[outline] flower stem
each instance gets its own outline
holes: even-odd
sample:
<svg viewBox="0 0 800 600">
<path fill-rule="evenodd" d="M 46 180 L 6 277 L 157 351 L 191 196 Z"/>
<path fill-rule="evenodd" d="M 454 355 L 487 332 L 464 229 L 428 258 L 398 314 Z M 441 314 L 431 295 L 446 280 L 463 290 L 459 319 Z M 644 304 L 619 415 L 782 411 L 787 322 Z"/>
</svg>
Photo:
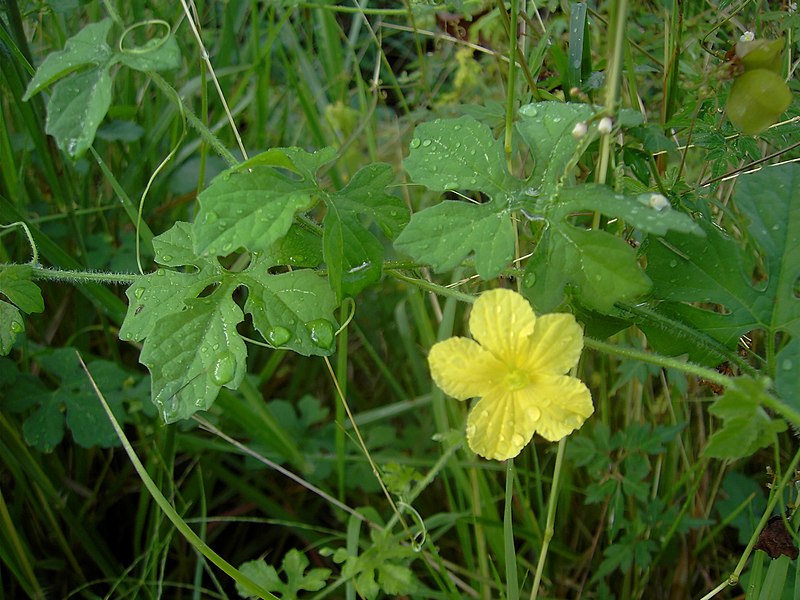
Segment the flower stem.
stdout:
<svg viewBox="0 0 800 600">
<path fill-rule="evenodd" d="M 63 281 L 75 284 L 90 283 L 119 284 L 129 284 L 133 283 L 142 276 L 137 274 L 131 273 L 95 272 L 91 271 L 65 270 L 35 266 L 34 265 L 32 274 L 34 278 L 55 281 Z"/>
<path fill-rule="evenodd" d="M 536 600 L 542 576 L 549 545 L 554 533 L 554 523 L 559 489 L 560 475 L 562 468 L 566 444 L 566 436 L 559 441 L 550 496 L 548 502 L 548 509 L 542 545 L 530 597 L 530 600 Z"/>
<path fill-rule="evenodd" d="M 513 485 L 515 473 L 513 458 L 506 460 L 506 475 L 505 498 L 504 516 L 503 520 L 504 526 L 504 541 L 506 580 L 506 598 L 509 600 L 518 600 L 519 596 L 519 588 L 517 572 L 516 555 L 516 550 L 514 541 L 512 508 L 513 504 Z"/>
</svg>

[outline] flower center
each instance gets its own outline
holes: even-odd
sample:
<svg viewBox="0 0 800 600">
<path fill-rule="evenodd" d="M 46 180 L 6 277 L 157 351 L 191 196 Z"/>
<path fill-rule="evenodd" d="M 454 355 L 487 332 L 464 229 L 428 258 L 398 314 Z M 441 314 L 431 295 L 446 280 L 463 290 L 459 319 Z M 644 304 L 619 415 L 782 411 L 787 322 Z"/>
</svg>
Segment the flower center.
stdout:
<svg viewBox="0 0 800 600">
<path fill-rule="evenodd" d="M 527 373 L 520 369 L 510 368 L 505 378 L 505 383 L 512 392 L 523 388 L 530 384 L 530 379 Z"/>
</svg>

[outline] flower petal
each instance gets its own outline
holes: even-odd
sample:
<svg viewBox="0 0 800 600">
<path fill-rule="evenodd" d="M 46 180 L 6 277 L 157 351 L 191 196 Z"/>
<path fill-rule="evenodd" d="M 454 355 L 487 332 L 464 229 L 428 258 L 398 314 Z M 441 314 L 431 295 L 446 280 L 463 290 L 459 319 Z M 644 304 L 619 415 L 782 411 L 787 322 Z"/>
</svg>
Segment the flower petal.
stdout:
<svg viewBox="0 0 800 600">
<path fill-rule="evenodd" d="M 535 383 L 523 391 L 536 399 L 537 406 L 541 408 L 541 415 L 534 427 L 542 437 L 550 441 L 557 441 L 581 427 L 585 421 L 594 411 L 590 392 L 586 386 L 577 378 L 566 376 L 540 376 Z"/>
<path fill-rule="evenodd" d="M 524 390 L 510 392 L 497 388 L 480 400 L 473 408 L 468 416 L 466 432 L 469 446 L 475 453 L 488 459 L 503 460 L 517 456 L 525 445 L 530 442 L 541 413 L 536 405 L 531 403 Z"/>
<path fill-rule="evenodd" d="M 529 345 L 529 336 L 533 333 L 536 319 L 532 308 L 525 298 L 512 290 L 504 289 L 495 289 L 482 294 L 474 304 L 470 317 L 470 330 L 474 339 L 508 366 L 522 366 Z"/>
<path fill-rule="evenodd" d="M 524 371 L 531 373 L 545 373 L 561 375 L 577 365 L 583 346 L 583 330 L 571 314 L 555 313 L 540 316 L 536 319 L 533 333 L 529 340 L 529 347 L 526 352 Z"/>
<path fill-rule="evenodd" d="M 450 396 L 460 400 L 482 396 L 490 390 L 505 373 L 505 367 L 489 352 L 480 347 L 476 342 L 462 337 L 454 337 L 437 343 L 431 348 L 428 359 L 432 377 L 437 386 Z"/>
</svg>

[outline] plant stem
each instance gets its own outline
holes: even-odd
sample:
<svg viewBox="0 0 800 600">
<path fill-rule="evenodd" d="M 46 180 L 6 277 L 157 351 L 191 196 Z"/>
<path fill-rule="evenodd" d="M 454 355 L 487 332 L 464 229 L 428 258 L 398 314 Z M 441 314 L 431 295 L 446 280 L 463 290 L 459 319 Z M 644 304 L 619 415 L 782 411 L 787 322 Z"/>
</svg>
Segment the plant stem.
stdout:
<svg viewBox="0 0 800 600">
<path fill-rule="evenodd" d="M 76 284 L 87 283 L 122 284 L 131 284 L 141 277 L 141 275 L 130 273 L 96 272 L 73 270 L 64 270 L 34 266 L 32 274 L 34 278 L 55 281 L 63 281 Z"/>
<path fill-rule="evenodd" d="M 513 506 L 513 497 L 514 467 L 513 458 L 509 458 L 506 462 L 506 474 L 505 497 L 503 524 L 506 580 L 506 598 L 509 600 L 518 600 L 519 596 L 519 589 L 516 558 L 516 550 L 514 541 L 512 508 Z"/>
<path fill-rule="evenodd" d="M 554 533 L 554 526 L 555 514 L 559 489 L 560 475 L 562 468 L 566 444 L 566 436 L 559 441 L 550 495 L 548 502 L 548 508 L 541 552 L 540 552 L 536 571 L 532 589 L 531 591 L 530 600 L 536 600 L 542 576 L 549 545 Z"/>
<path fill-rule="evenodd" d="M 505 125 L 504 148 L 509 174 L 513 172 L 512 157 L 512 149 L 513 119 L 515 100 L 516 82 L 516 64 L 518 44 L 517 43 L 517 32 L 519 12 L 518 0 L 511 0 L 510 8 L 509 39 L 509 58 Z M 500 10 L 504 10 L 504 4 L 500 1 Z"/>
</svg>

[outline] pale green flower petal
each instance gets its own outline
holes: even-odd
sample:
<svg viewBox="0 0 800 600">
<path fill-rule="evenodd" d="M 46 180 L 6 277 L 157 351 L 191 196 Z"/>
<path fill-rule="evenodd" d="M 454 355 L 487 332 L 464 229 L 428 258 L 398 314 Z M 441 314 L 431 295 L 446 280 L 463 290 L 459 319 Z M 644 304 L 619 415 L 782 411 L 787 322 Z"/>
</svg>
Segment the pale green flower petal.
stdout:
<svg viewBox="0 0 800 600">
<path fill-rule="evenodd" d="M 488 393 L 505 372 L 505 367 L 489 352 L 470 339 L 454 337 L 435 344 L 431 349 L 428 359 L 433 379 L 437 386 L 448 395 L 460 400 L 482 396 Z"/>
<path fill-rule="evenodd" d="M 526 390 L 535 400 L 541 411 L 541 415 L 535 426 L 536 430 L 541 436 L 550 441 L 558 441 L 575 430 L 580 428 L 588 417 L 594 412 L 590 391 L 579 379 L 567 376 L 541 376 L 535 384 Z"/>
<path fill-rule="evenodd" d="M 533 333 L 536 318 L 530 304 L 519 294 L 509 289 L 496 289 L 483 293 L 474 304 L 470 317 L 469 325 L 473 338 L 496 357 L 509 366 L 519 366 L 524 363 L 525 354 L 529 348 L 529 336 Z"/>
<path fill-rule="evenodd" d="M 540 410 L 524 390 L 510 392 L 499 388 L 483 397 L 471 410 L 468 417 L 466 431 L 468 444 L 475 453 L 488 459 L 503 460 L 517 456 L 524 446 L 528 444 L 541 417 Z"/>
<path fill-rule="evenodd" d="M 533 335 L 529 338 L 529 347 L 526 351 L 527 356 L 524 368 L 527 372 L 546 373 L 561 375 L 577 365 L 583 346 L 583 332 L 573 316 L 569 314 L 556 313 L 541 316 L 536 319 Z"/>
</svg>

